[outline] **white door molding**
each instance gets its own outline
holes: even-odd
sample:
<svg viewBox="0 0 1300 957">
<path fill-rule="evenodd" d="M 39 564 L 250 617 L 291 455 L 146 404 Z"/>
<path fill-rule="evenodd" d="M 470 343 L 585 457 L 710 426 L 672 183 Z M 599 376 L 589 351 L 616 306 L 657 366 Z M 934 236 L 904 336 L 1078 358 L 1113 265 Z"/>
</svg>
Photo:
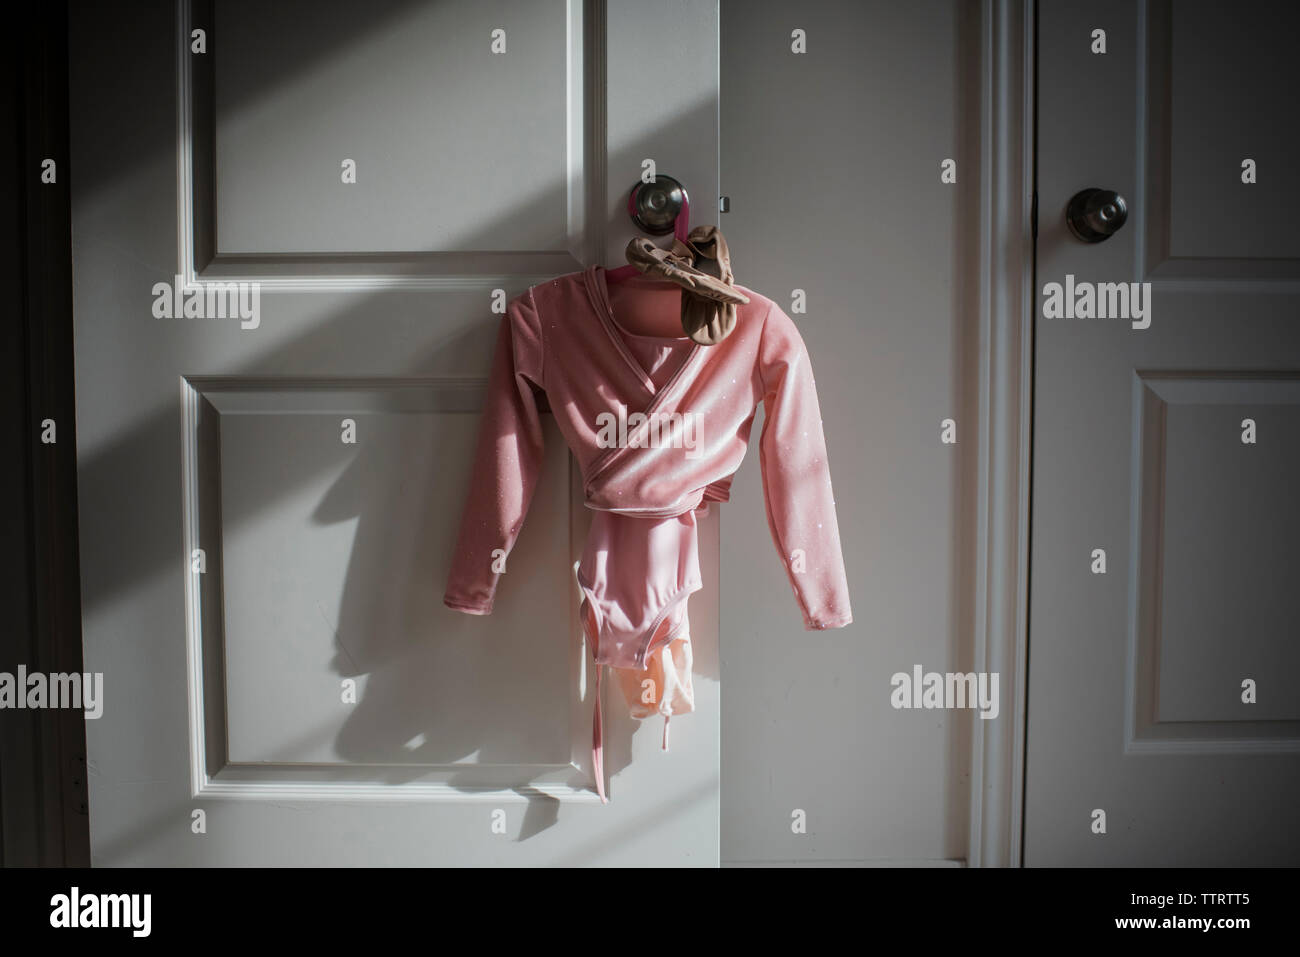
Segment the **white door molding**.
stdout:
<svg viewBox="0 0 1300 957">
<path fill-rule="evenodd" d="M 1022 0 L 986 0 L 982 5 L 980 254 L 978 288 L 979 324 L 978 390 L 980 427 L 977 505 L 975 612 L 973 624 L 974 669 L 1000 674 L 1001 711 L 995 720 L 973 719 L 968 866 L 1015 866 L 1020 864 L 1024 768 L 1028 586 L 1028 547 L 1034 260 L 1033 226 L 1035 83 L 1035 26 L 1033 5 Z"/>
</svg>

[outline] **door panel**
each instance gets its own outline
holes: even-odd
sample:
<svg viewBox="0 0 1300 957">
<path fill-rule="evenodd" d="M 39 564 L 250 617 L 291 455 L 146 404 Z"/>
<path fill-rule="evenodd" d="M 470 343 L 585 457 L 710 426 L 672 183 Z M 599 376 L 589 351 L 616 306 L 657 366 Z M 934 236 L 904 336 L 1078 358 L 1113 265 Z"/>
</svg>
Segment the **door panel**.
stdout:
<svg viewBox="0 0 1300 957">
<path fill-rule="evenodd" d="M 790 313 L 807 345 L 817 380 L 855 622 L 840 630 L 805 632 L 767 529 L 757 456 L 743 463 L 721 516 L 724 649 L 723 859 L 748 865 L 796 862 L 958 863 L 968 856 L 972 716 L 970 710 L 896 710 L 890 703 L 895 673 L 972 671 L 972 566 L 979 414 L 977 395 L 978 317 L 971 309 L 978 256 L 980 5 L 961 2 L 871 3 L 736 0 L 723 4 L 723 190 L 732 205 L 724 220 L 737 280 L 766 293 Z M 957 422 L 956 444 L 940 441 L 942 421 Z M 956 184 L 940 181 L 945 158 L 956 162 Z M 807 53 L 791 52 L 795 29 L 807 36 Z M 806 813 L 807 833 L 791 828 L 795 810 Z"/>
<path fill-rule="evenodd" d="M 699 2 L 678 9 L 675 53 L 694 67 L 686 74 L 642 42 L 651 16 L 631 2 L 378 3 L 195 3 L 77 6 L 72 15 L 72 143 L 79 492 L 86 669 L 105 673 L 105 716 L 88 724 L 91 832 L 95 864 L 717 864 L 717 596 L 691 602 L 698 712 L 675 727 L 672 752 L 661 753 L 659 727 L 639 728 L 609 695 L 605 731 L 611 805 L 598 804 L 590 764 L 592 690 L 572 571 L 589 520 L 570 458 L 549 416 L 544 477 L 490 617 L 464 616 L 441 605 L 499 316 L 492 304 L 603 256 L 616 265 L 633 229 L 621 204 L 648 156 L 702 197 L 717 196 L 717 9 Z M 158 314 L 175 291 L 219 295 L 258 282 L 258 320 Z M 705 522 L 702 558 L 706 581 L 717 581 L 717 528 Z M 206 53 L 192 52 L 192 29 L 205 29 Z M 356 161 L 356 183 L 343 180 L 344 160 Z M 696 206 L 695 222 L 710 221 L 708 199 Z M 504 52 L 491 52 L 495 29 L 504 30 Z M 653 107 L 641 108 L 648 82 L 657 89 Z"/>
<path fill-rule="evenodd" d="M 1029 864 L 1223 865 L 1300 863 L 1300 714 L 1291 676 L 1299 662 L 1293 638 L 1300 548 L 1293 491 L 1300 482 L 1300 257 L 1292 226 L 1299 196 L 1290 167 L 1300 143 L 1291 115 L 1300 73 L 1290 43 L 1300 23 L 1294 4 L 1042 3 L 1039 42 L 1038 292 L 1049 283 L 1150 283 L 1150 326 L 1136 329 L 1132 318 L 1046 318 L 1040 294 L 1036 346 L 1025 862 Z M 1113 238 L 1084 245 L 1067 232 L 1064 210 L 1074 192 L 1092 186 L 1115 189 L 1129 201 L 1129 221 Z M 1106 33 L 1107 52 L 1091 53 L 1097 29 Z M 1258 165 L 1257 182 L 1243 182 L 1244 161 Z M 1106 812 L 1106 833 L 1093 829 L 1098 810 Z M 1105 550 L 1106 572 L 1098 572 L 1096 549 Z"/>
<path fill-rule="evenodd" d="M 218 249 L 224 253 L 563 250 L 568 240 L 566 175 L 569 98 L 567 63 L 569 32 L 565 3 L 423 3 L 401 0 L 368 3 L 362 15 L 353 4 L 319 3 L 310 17 L 298 5 L 222 0 L 213 9 L 218 47 L 214 49 Z M 336 189 L 343 159 L 357 163 L 355 188 Z M 494 29 L 505 29 L 505 53 L 492 53 L 488 42 Z"/>
</svg>

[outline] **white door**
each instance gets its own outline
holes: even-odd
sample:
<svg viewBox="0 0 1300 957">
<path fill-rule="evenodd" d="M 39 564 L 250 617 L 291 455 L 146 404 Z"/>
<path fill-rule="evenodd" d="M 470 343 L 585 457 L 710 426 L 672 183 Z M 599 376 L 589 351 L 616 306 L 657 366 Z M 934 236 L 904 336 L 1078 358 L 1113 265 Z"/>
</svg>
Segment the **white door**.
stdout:
<svg viewBox="0 0 1300 957">
<path fill-rule="evenodd" d="M 490 618 L 463 616 L 441 605 L 499 315 L 492 304 L 597 259 L 618 266 L 632 229 L 623 202 L 647 158 L 688 186 L 697 223 L 717 221 L 717 11 L 714 2 L 675 4 L 668 19 L 631 1 L 372 2 L 157 1 L 127 5 L 77 5 L 70 24 L 78 468 L 86 670 L 105 674 L 104 716 L 88 723 L 91 840 L 95 865 L 718 863 L 717 526 L 706 518 L 702 559 L 708 588 L 692 605 L 698 713 L 674 723 L 673 750 L 663 753 L 654 721 L 643 731 L 608 703 L 605 758 L 612 803 L 598 803 L 590 765 L 591 687 L 578 627 L 572 571 L 587 517 L 567 452 L 552 424 L 543 479 Z M 255 318 L 215 318 L 220 294 L 259 282 Z"/>
<path fill-rule="evenodd" d="M 978 312 L 974 276 L 980 253 L 980 5 L 961 0 L 901 4 L 887 0 L 725 0 L 722 6 L 722 190 L 731 203 L 721 222 L 731 244 L 737 280 L 776 300 L 798 324 L 815 371 L 855 622 L 840 630 L 805 632 L 766 524 L 757 456 L 745 459 L 722 511 L 723 861 L 747 865 L 826 862 L 952 865 L 970 857 L 972 715 L 970 711 L 892 708 L 893 674 L 972 671 L 977 466 L 980 437 Z M 946 419 L 956 422 L 956 442 L 942 441 Z M 956 183 L 944 181 L 944 162 L 956 163 Z"/>
<path fill-rule="evenodd" d="M 1294 48 L 1300 13 L 1295 3 L 1089 2 L 1039 4 L 1038 243 L 1028 720 L 1024 860 L 1030 865 L 1294 865 L 1300 862 L 1300 710 L 1296 588 L 1300 575 L 1300 242 L 1295 227 L 1300 195 L 1294 168 L 1300 140 L 1293 118 L 1300 71 Z M 1102 242 L 1082 243 L 1066 226 L 1067 203 L 1087 187 L 1115 191 L 1128 203 L 1127 223 Z M 1046 286 L 1055 283 L 1072 308 L 1064 318 L 1050 315 Z M 1109 284 L 1140 283 L 1141 315 Z"/>
</svg>

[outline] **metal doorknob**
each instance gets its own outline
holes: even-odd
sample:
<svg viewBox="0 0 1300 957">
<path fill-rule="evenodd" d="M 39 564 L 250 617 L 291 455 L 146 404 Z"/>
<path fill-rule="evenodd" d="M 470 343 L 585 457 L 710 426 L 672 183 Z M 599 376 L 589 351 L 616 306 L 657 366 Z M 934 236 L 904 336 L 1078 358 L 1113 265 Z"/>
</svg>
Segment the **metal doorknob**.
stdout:
<svg viewBox="0 0 1300 957">
<path fill-rule="evenodd" d="M 638 181 L 629 194 L 628 211 L 638 228 L 653 235 L 663 235 L 674 231 L 675 222 L 683 207 L 689 200 L 685 187 L 673 177 L 663 174 L 657 174 L 654 182 L 647 183 Z"/>
<path fill-rule="evenodd" d="M 1127 216 L 1127 206 L 1123 197 L 1115 191 L 1097 188 L 1089 188 L 1076 193 L 1069 202 L 1066 214 L 1067 225 L 1075 237 L 1086 243 L 1099 243 L 1114 235 L 1125 223 Z"/>
</svg>

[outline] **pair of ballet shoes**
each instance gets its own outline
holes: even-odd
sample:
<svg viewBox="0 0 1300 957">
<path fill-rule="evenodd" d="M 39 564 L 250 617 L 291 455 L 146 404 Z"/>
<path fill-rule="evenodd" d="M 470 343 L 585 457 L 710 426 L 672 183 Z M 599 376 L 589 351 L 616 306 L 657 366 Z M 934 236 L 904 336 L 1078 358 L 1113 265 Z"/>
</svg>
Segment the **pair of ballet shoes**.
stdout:
<svg viewBox="0 0 1300 957">
<path fill-rule="evenodd" d="M 645 274 L 677 283 L 684 291 L 681 300 L 681 324 L 686 336 L 702 345 L 716 345 L 730 334 L 737 322 L 737 305 L 749 303 L 749 299 L 735 287 L 727 243 L 720 230 L 714 225 L 700 225 L 691 230 L 685 241 L 675 236 L 671 248 L 660 248 L 643 237 L 633 238 L 626 248 L 627 261 Z"/>
</svg>

